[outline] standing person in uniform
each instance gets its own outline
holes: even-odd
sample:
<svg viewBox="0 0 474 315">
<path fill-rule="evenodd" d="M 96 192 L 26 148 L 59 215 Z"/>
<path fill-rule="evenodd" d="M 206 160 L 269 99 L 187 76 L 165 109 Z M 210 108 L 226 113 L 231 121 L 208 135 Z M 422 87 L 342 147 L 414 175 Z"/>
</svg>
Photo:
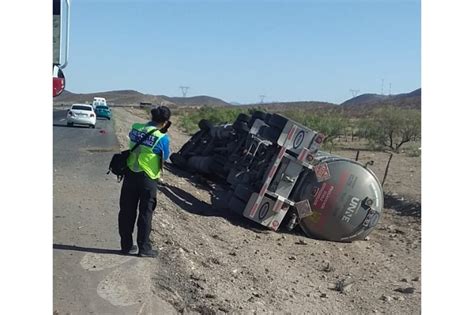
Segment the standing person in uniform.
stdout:
<svg viewBox="0 0 474 315">
<path fill-rule="evenodd" d="M 134 123 L 129 134 L 130 141 L 129 146 L 131 148 L 141 139 L 154 129 L 157 129 L 152 133 L 132 152 L 127 160 L 127 169 L 122 186 L 120 198 L 119 225 L 119 232 L 121 239 L 121 252 L 124 254 L 136 254 L 138 249 L 138 256 L 143 257 L 156 257 L 158 253 L 151 247 L 150 236 L 152 225 L 152 216 L 156 205 L 157 181 L 160 177 L 162 162 L 168 159 L 170 151 L 169 148 L 169 137 L 162 128 L 167 129 L 171 113 L 168 107 L 164 106 L 160 106 L 151 110 L 151 121 L 145 124 L 141 123 Z M 137 241 L 138 247 L 134 245 L 132 237 L 137 215 L 137 208 L 138 206 L 137 235 Z"/>
</svg>

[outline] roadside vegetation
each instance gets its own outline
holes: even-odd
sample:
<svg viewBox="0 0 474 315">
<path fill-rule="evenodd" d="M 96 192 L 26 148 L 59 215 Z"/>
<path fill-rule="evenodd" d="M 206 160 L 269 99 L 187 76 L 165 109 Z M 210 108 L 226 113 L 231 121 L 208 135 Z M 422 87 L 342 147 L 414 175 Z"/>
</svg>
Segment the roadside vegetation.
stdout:
<svg viewBox="0 0 474 315">
<path fill-rule="evenodd" d="M 366 111 L 363 116 L 347 111 L 342 108 L 312 110 L 304 108 L 278 110 L 278 112 L 314 130 L 323 132 L 326 136 L 324 145 L 325 149 L 337 147 L 340 140 L 351 141 L 365 139 L 367 144 L 365 149 L 376 151 L 382 151 L 386 150 L 398 153 L 403 148 L 413 156 L 417 156 L 419 152 L 419 142 L 421 138 L 421 111 L 414 109 L 401 109 L 396 107 L 388 106 Z M 182 109 L 177 112 L 179 125 L 186 133 L 191 134 L 198 130 L 198 122 L 202 119 L 206 119 L 215 124 L 232 123 L 241 112 L 250 115 L 256 110 L 265 110 L 261 108 L 239 107 L 205 107 L 190 109 Z"/>
</svg>

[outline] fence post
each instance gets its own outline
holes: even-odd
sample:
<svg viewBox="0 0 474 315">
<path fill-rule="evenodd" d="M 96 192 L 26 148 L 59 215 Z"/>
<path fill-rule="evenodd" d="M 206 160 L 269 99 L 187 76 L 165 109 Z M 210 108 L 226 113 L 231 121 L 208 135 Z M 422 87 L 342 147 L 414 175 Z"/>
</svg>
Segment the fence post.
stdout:
<svg viewBox="0 0 474 315">
<path fill-rule="evenodd" d="M 382 183 L 382 187 L 383 187 L 387 176 L 390 163 L 393 156 L 393 153 L 391 153 L 389 158 L 387 164 L 384 175 Z"/>
<path fill-rule="evenodd" d="M 355 161 L 358 161 L 360 150 L 357 150 Z"/>
</svg>

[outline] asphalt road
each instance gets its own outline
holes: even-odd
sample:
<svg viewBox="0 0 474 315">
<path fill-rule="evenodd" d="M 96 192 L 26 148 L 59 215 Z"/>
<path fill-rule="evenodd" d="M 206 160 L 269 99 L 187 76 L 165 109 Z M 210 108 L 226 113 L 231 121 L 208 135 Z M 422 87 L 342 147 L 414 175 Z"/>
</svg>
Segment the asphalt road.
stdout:
<svg viewBox="0 0 474 315">
<path fill-rule="evenodd" d="M 106 174 L 111 156 L 120 149 L 114 131 L 112 121 L 98 120 L 95 129 L 84 127 L 66 127 L 66 110 L 53 111 L 53 283 L 53 308 L 59 314 L 142 314 L 157 313 L 151 310 L 166 310 L 166 314 L 174 311 L 167 303 L 153 296 L 150 270 L 153 259 L 119 255 L 119 238 L 117 228 L 118 202 L 121 186 L 112 174 Z"/>
</svg>

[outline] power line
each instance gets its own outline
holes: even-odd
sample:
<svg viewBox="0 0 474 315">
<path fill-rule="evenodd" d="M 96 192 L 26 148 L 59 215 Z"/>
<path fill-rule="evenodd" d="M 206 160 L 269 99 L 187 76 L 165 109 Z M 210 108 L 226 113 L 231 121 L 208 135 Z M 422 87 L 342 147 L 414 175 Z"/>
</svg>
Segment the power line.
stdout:
<svg viewBox="0 0 474 315">
<path fill-rule="evenodd" d="M 181 86 L 179 87 L 181 90 L 184 98 L 185 97 L 186 97 L 187 92 L 190 87 L 188 86 Z"/>
</svg>

